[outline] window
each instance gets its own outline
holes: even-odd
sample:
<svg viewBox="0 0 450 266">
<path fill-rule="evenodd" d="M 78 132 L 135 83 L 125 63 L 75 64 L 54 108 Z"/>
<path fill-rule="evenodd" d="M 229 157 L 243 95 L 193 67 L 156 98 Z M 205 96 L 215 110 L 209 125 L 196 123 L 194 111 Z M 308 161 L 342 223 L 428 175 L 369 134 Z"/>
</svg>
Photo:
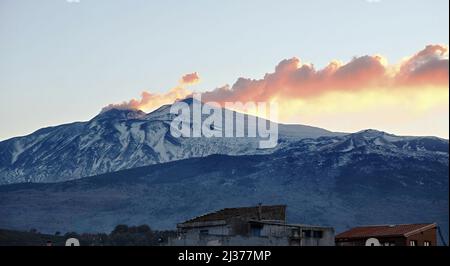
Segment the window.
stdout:
<svg viewBox="0 0 450 266">
<path fill-rule="evenodd" d="M 313 231 L 313 237 L 316 238 L 322 238 L 323 234 L 323 232 L 321 231 Z"/>
<path fill-rule="evenodd" d="M 201 229 L 203 230 L 200 230 L 200 235 L 208 235 L 209 234 L 209 230 L 205 229 Z"/>
<path fill-rule="evenodd" d="M 257 237 L 261 236 L 262 227 L 260 226 L 251 226 L 251 235 L 253 236 L 257 236 Z"/>
<path fill-rule="evenodd" d="M 424 241 L 424 246 L 431 246 L 431 242 L 429 241 Z"/>
<path fill-rule="evenodd" d="M 417 240 L 410 240 L 409 242 L 409 246 L 417 246 Z"/>
<path fill-rule="evenodd" d="M 292 229 L 292 236 L 295 237 L 300 237 L 300 230 L 298 229 Z"/>
<path fill-rule="evenodd" d="M 311 236 L 311 230 L 304 230 L 303 233 L 304 233 L 304 237 L 306 238 L 310 238 Z"/>
</svg>

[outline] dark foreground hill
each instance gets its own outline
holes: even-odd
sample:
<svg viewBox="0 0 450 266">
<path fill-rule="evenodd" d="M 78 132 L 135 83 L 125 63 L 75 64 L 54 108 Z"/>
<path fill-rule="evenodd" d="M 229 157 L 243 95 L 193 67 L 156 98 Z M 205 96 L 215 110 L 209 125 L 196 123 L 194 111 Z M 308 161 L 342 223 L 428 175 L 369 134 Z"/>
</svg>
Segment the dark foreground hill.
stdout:
<svg viewBox="0 0 450 266">
<path fill-rule="evenodd" d="M 334 226 L 337 232 L 356 225 L 438 222 L 448 240 L 448 173 L 448 141 L 430 138 L 409 140 L 390 136 L 380 132 L 366 131 L 343 137 L 326 137 L 315 140 L 307 139 L 296 142 L 272 154 L 243 156 L 214 155 L 203 158 L 195 158 L 137 168 L 59 183 L 29 183 L 0 186 L 0 228 L 25 229 L 36 228 L 43 232 L 67 231 L 88 232 L 109 232 L 118 224 L 148 224 L 157 229 L 174 229 L 178 222 L 221 208 L 254 205 L 260 202 L 264 204 L 288 204 L 288 222 L 316 224 Z"/>
</svg>

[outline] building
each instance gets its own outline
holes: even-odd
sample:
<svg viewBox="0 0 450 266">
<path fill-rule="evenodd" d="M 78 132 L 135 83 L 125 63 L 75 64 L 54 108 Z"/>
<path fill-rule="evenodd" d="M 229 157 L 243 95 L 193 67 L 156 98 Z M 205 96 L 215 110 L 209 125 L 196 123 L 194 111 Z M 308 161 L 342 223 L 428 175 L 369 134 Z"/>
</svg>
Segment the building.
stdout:
<svg viewBox="0 0 450 266">
<path fill-rule="evenodd" d="M 370 245 L 374 246 L 378 245 L 387 246 L 437 246 L 437 241 L 436 239 L 437 223 L 425 223 L 423 224 L 410 224 L 390 225 L 368 226 L 356 227 L 336 235 L 336 245 L 341 246 L 361 246 Z"/>
<path fill-rule="evenodd" d="M 253 207 L 227 208 L 200 216 L 184 222 L 177 225 L 178 235 L 176 238 L 170 238 L 168 244 L 178 246 L 206 246 L 210 245 L 231 246 L 237 246 L 241 245 L 250 246 L 262 246 L 266 245 L 271 246 L 334 246 L 334 229 L 330 227 L 314 226 L 310 225 L 290 224 L 286 224 L 286 206 L 282 205 L 266 206 L 260 205 Z"/>
</svg>

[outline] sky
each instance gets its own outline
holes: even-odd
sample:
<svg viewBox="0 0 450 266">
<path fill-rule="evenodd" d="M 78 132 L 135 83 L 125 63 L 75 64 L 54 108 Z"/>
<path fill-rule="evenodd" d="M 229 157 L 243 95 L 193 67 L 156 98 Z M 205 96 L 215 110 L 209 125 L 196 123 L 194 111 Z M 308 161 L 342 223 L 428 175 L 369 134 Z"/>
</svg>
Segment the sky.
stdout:
<svg viewBox="0 0 450 266">
<path fill-rule="evenodd" d="M 206 92 L 207 99 L 221 102 L 227 100 L 277 101 L 282 110 L 278 122 L 307 124 L 336 131 L 351 132 L 371 128 L 402 135 L 432 135 L 448 138 L 449 119 L 448 84 L 449 2 L 445 0 L 344 0 L 276 1 L 254 0 L 167 0 L 161 1 L 127 0 L 0 0 L 0 140 L 28 134 L 43 127 L 91 119 L 106 106 L 113 104 L 145 103 L 148 112 L 156 105 L 193 91 Z"/>
</svg>

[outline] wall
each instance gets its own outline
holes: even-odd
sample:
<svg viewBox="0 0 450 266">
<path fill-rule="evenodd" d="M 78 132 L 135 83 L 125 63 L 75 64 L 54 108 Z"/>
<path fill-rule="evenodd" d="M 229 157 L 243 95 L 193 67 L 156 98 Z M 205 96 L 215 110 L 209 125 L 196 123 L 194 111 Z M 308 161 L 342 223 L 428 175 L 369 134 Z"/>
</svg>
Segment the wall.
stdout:
<svg viewBox="0 0 450 266">
<path fill-rule="evenodd" d="M 322 237 L 320 238 L 308 237 L 310 238 L 304 237 L 302 238 L 301 243 L 302 246 L 334 246 L 335 244 L 335 236 L 334 229 L 330 228 L 326 228 L 322 229 L 315 228 L 312 230 L 318 230 L 322 231 Z"/>
<path fill-rule="evenodd" d="M 216 226 L 207 226 L 192 228 L 188 228 L 190 229 L 186 230 L 186 234 L 190 236 L 188 237 L 196 236 L 200 235 L 202 230 L 208 230 L 208 234 L 217 235 L 229 235 L 230 233 L 230 226 L 228 225 L 218 225 Z"/>
<path fill-rule="evenodd" d="M 243 245 L 247 246 L 251 245 L 272 246 L 335 246 L 334 232 L 334 228 L 306 227 L 287 225 L 263 224 L 262 225 L 260 236 L 255 236 L 250 234 L 240 235 L 234 234 L 232 229 L 237 225 L 234 224 L 232 225 L 228 225 L 209 227 L 202 227 L 190 229 L 180 236 L 169 240 L 169 245 L 182 246 L 196 246 L 219 245 Z M 293 230 L 301 231 L 303 229 L 322 232 L 322 238 L 312 237 L 299 237 L 303 235 L 300 233 L 298 237 L 294 237 Z M 200 233 L 200 230 L 209 230 L 207 235 Z"/>
<path fill-rule="evenodd" d="M 272 237 L 256 237 L 234 236 L 212 235 L 201 236 L 192 238 L 188 236 L 184 237 L 180 239 L 169 239 L 168 245 L 173 246 L 288 246 L 288 238 Z"/>
<path fill-rule="evenodd" d="M 406 242 L 406 238 L 404 237 L 374 237 L 379 240 L 380 244 L 385 247 L 385 243 L 389 243 L 389 245 L 396 246 L 405 246 Z M 361 238 L 359 239 L 355 239 L 344 241 L 337 241 L 336 244 L 338 246 L 365 246 L 365 244 L 368 238 Z"/>
<path fill-rule="evenodd" d="M 391 243 L 395 246 L 409 246 L 409 242 L 412 240 L 416 240 L 418 246 L 424 246 L 424 241 L 430 241 L 432 246 L 437 246 L 436 232 L 436 227 L 428 230 L 412 235 L 406 238 L 404 237 L 376 237 L 383 246 L 385 242 Z M 367 238 L 362 239 L 355 239 L 343 242 L 339 241 L 335 245 L 342 246 L 364 246 Z"/>
<path fill-rule="evenodd" d="M 432 246 L 436 246 L 437 244 L 436 235 L 437 231 L 436 228 L 432 228 L 432 229 L 427 230 L 407 237 L 406 241 L 406 245 L 409 245 L 410 240 L 416 240 L 418 244 L 418 246 L 422 246 L 424 245 L 424 241 L 430 241 Z"/>
</svg>

